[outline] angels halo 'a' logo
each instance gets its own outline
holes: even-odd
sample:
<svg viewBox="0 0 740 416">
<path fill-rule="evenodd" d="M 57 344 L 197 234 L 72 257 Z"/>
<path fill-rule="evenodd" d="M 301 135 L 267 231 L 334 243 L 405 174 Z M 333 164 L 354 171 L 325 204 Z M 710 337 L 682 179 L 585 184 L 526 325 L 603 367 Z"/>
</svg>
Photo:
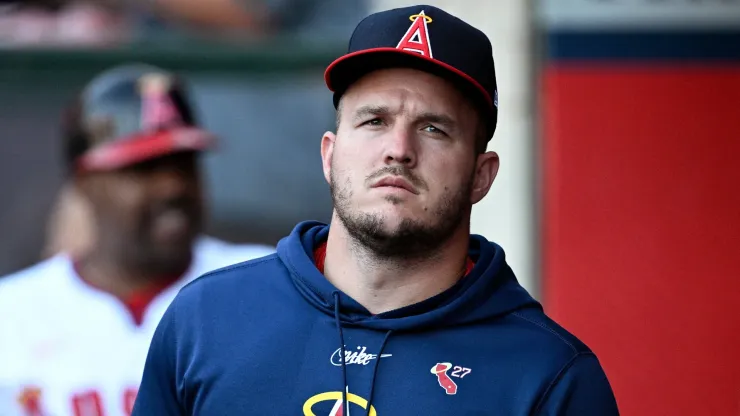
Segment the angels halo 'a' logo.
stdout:
<svg viewBox="0 0 740 416">
<path fill-rule="evenodd" d="M 173 102 L 169 94 L 174 82 L 168 75 L 157 73 L 149 73 L 142 76 L 139 80 L 138 85 L 142 100 L 140 117 L 142 130 L 147 131 L 151 131 L 182 124 L 183 122 L 182 117 L 178 109 Z"/>
<path fill-rule="evenodd" d="M 347 392 L 347 400 L 350 404 L 356 406 L 349 406 L 349 410 L 346 415 L 344 414 L 343 405 L 343 395 L 341 391 L 332 391 L 317 394 L 309 398 L 303 405 L 303 416 L 350 416 L 352 407 L 359 407 L 366 411 L 368 405 L 367 400 L 357 395 Z M 371 404 L 369 412 L 369 416 L 377 416 L 376 409 Z M 323 410 L 321 408 L 324 403 Z"/>
<path fill-rule="evenodd" d="M 399 42 L 396 48 L 406 51 L 417 53 L 428 58 L 433 58 L 428 28 L 428 24 L 433 21 L 431 17 L 427 16 L 423 10 L 418 14 L 410 16 L 411 24 L 402 38 Z"/>
<path fill-rule="evenodd" d="M 448 374 L 448 370 L 452 368 L 452 364 L 447 362 L 434 364 L 436 365 L 431 368 L 431 373 L 435 375 L 439 384 L 445 391 L 447 395 L 453 395 L 457 393 L 458 386 L 450 377 Z"/>
</svg>

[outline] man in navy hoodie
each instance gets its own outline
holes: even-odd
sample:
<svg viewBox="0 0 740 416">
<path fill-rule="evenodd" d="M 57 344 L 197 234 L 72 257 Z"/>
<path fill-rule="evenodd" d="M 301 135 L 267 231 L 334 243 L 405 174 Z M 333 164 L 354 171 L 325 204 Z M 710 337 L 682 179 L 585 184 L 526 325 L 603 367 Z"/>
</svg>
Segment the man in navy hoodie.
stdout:
<svg viewBox="0 0 740 416">
<path fill-rule="evenodd" d="M 542 313 L 542 307 L 518 284 L 501 247 L 469 231 L 471 207 L 486 195 L 498 171 L 499 157 L 485 148 L 497 125 L 497 89 L 490 41 L 481 31 L 437 8 L 425 5 L 390 10 L 371 15 L 359 23 L 349 43 L 349 53 L 332 63 L 324 74 L 337 110 L 337 133 L 326 132 L 320 141 L 324 175 L 330 186 L 335 208 L 330 225 L 304 221 L 279 243 L 276 254 L 209 273 L 182 289 L 162 320 L 153 339 L 133 415 L 359 415 L 619 415 L 611 387 L 593 351 Z"/>
</svg>

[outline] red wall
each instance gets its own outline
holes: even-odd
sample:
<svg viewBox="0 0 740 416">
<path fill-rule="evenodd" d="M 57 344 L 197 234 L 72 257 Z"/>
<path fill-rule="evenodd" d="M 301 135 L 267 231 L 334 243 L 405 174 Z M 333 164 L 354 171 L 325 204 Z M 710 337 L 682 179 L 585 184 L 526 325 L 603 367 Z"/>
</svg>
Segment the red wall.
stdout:
<svg viewBox="0 0 740 416">
<path fill-rule="evenodd" d="M 622 415 L 637 415 L 740 415 L 740 178 L 740 67 L 681 66 L 598 66 L 554 64 L 545 70 L 543 105 L 544 186 L 543 295 L 549 313 L 593 348 L 600 358 L 613 385 Z"/>
</svg>

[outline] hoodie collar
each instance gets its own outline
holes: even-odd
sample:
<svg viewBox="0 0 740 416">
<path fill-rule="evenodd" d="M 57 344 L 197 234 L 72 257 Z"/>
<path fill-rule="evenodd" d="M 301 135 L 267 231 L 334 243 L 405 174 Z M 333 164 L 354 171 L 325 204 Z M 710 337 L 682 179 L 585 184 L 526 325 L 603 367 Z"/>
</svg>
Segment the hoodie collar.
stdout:
<svg viewBox="0 0 740 416">
<path fill-rule="evenodd" d="M 327 280 L 315 265 L 314 250 L 328 239 L 329 225 L 308 220 L 298 224 L 290 234 L 279 242 L 277 248 L 278 255 L 289 270 L 295 287 L 308 302 L 327 315 L 334 316 L 337 298 L 339 300 L 340 320 L 348 327 L 355 326 L 381 330 L 407 330 L 454 325 L 495 317 L 528 306 L 540 307 L 538 303 L 519 285 L 505 260 L 504 250 L 479 235 L 471 235 L 469 256 L 476 264 L 465 277 L 452 287 L 433 297 L 409 306 L 374 315 L 348 295 L 341 292 Z M 340 296 L 334 297 L 334 292 L 340 292 Z"/>
</svg>

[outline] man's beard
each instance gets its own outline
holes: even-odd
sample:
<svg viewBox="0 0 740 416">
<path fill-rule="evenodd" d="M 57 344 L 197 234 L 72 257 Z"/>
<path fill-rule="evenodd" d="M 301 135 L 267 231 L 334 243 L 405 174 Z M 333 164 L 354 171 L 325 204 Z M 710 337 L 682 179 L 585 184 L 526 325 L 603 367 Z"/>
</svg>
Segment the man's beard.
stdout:
<svg viewBox="0 0 740 416">
<path fill-rule="evenodd" d="M 428 223 L 405 217 L 395 229 L 389 230 L 385 227 L 382 214 L 377 214 L 358 212 L 351 207 L 352 192 L 349 180 L 341 184 L 334 174 L 336 170 L 332 168 L 330 180 L 331 197 L 338 217 L 354 240 L 374 254 L 377 258 L 392 259 L 402 261 L 417 260 L 434 254 L 447 242 L 462 223 L 472 206 L 469 199 L 473 184 L 472 174 L 457 190 L 445 195 L 431 210 L 435 221 Z M 390 196 L 386 199 L 393 204 L 402 203 L 400 199 Z M 410 181 L 409 175 L 397 173 Z"/>
<path fill-rule="evenodd" d="M 136 238 L 131 240 L 137 242 L 128 249 L 131 264 L 149 271 L 164 274 L 172 274 L 181 273 L 191 264 L 193 245 L 201 228 L 201 206 L 197 200 L 185 196 L 161 201 L 151 205 L 140 219 L 137 229 Z M 164 243 L 155 239 L 152 234 L 152 230 L 159 215 L 171 209 L 179 210 L 186 218 L 187 224 L 186 234 L 181 239 L 168 243 Z"/>
</svg>

